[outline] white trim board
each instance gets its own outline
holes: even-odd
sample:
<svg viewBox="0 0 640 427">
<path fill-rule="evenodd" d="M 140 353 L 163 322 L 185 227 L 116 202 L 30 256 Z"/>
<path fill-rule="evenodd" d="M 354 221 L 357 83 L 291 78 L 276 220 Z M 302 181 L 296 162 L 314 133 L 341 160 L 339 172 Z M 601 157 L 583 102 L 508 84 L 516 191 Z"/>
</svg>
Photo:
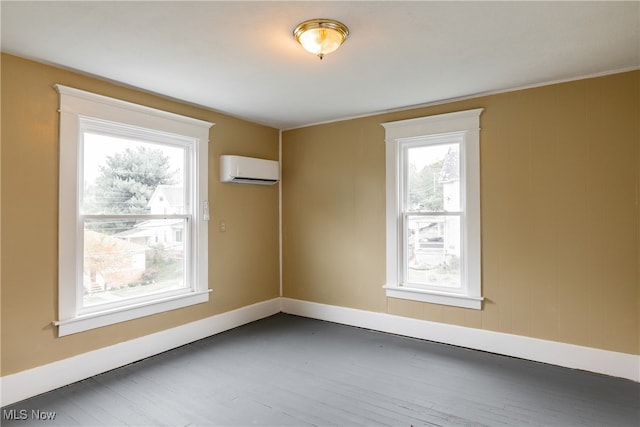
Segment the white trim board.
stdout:
<svg viewBox="0 0 640 427">
<path fill-rule="evenodd" d="M 509 334 L 409 318 L 387 314 L 284 298 L 282 298 L 282 311 L 286 313 L 389 333 L 437 342 L 519 358 L 575 369 L 593 372 L 640 382 L 640 355 L 635 355 Z"/>
<path fill-rule="evenodd" d="M 234 328 L 281 312 L 281 302 L 279 297 L 251 305 L 176 327 L 78 355 L 48 364 L 9 375 L 0 378 L 0 406 L 5 406 L 108 371 L 166 351 Z"/>
<path fill-rule="evenodd" d="M 380 313 L 285 298 L 276 298 L 142 337 L 6 376 L 0 378 L 0 406 L 5 406 L 169 350 L 281 312 L 338 323 L 474 349 L 618 377 L 640 382 L 640 356 L 508 334 L 432 322 Z"/>
</svg>

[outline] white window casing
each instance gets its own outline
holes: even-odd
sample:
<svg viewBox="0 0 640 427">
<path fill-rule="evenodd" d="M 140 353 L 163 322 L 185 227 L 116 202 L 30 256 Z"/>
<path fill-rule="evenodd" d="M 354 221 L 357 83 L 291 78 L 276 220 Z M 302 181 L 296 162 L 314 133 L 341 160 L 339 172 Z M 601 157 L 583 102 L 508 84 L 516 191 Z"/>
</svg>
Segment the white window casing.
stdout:
<svg viewBox="0 0 640 427">
<path fill-rule="evenodd" d="M 209 130 L 213 123 L 187 117 L 60 85 L 54 85 L 60 96 L 59 228 L 59 305 L 58 320 L 53 322 L 58 328 L 58 337 L 208 301 L 210 290 L 208 286 L 208 154 Z M 84 228 L 80 212 L 80 204 L 82 188 L 82 152 L 81 133 L 88 128 L 100 128 L 103 122 L 106 129 L 122 132 L 123 137 L 139 137 L 158 136 L 161 145 L 165 141 L 177 141 L 185 147 L 186 158 L 185 167 L 190 177 L 186 185 L 188 215 L 183 215 L 187 225 L 184 231 L 190 259 L 186 260 L 188 282 L 183 291 L 159 294 L 155 297 L 137 299 L 132 303 L 105 305 L 102 309 L 82 310 L 82 291 Z"/>
<path fill-rule="evenodd" d="M 480 116 L 483 109 L 470 110 L 393 122 L 383 123 L 385 130 L 386 158 L 386 281 L 385 287 L 387 297 L 397 298 L 476 309 L 482 309 L 481 278 L 480 178 Z M 448 142 L 459 143 L 460 181 L 460 211 L 455 213 L 438 213 L 438 215 L 457 215 L 460 219 L 461 282 L 459 287 L 441 286 L 420 286 L 407 281 L 407 256 L 406 251 L 408 236 L 406 221 L 408 217 L 406 205 L 407 183 L 407 148 L 428 146 Z M 414 213 L 414 215 L 430 215 L 430 213 Z"/>
</svg>

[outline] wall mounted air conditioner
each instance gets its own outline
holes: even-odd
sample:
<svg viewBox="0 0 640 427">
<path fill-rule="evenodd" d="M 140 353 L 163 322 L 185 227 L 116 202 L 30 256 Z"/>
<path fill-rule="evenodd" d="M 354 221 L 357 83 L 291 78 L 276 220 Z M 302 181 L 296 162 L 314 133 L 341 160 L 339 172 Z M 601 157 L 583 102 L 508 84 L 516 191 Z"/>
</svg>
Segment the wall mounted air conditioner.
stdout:
<svg viewBox="0 0 640 427">
<path fill-rule="evenodd" d="M 220 158 L 220 178 L 221 182 L 243 183 L 265 185 L 271 185 L 276 184 L 279 180 L 279 164 L 277 161 L 255 158 L 232 155 L 222 155 Z"/>
</svg>

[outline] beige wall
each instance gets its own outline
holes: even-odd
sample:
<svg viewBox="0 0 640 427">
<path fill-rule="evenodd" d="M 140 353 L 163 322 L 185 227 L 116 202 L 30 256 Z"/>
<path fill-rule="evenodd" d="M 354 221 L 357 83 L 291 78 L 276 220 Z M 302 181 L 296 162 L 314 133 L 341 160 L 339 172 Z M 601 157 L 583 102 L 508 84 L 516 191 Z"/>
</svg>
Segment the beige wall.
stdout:
<svg viewBox="0 0 640 427">
<path fill-rule="evenodd" d="M 640 217 L 636 200 L 640 180 L 640 71 L 478 98 L 447 104 L 283 132 L 283 208 L 284 296 L 299 299 L 540 338 L 640 355 Z M 231 117 L 45 65 L 3 54 L 1 82 L 2 104 L 0 171 L 1 288 L 2 376 L 176 326 L 278 296 L 278 187 L 244 186 L 218 183 L 218 155 L 237 154 L 276 159 L 278 155 L 278 131 Z M 217 123 L 211 130 L 209 193 L 213 208 L 210 226 L 210 287 L 214 290 L 210 302 L 58 339 L 50 322 L 57 318 L 57 259 L 58 97 L 54 82 Z M 386 298 L 382 288 L 385 276 L 385 211 L 384 130 L 379 123 L 479 107 L 486 108 L 481 118 L 483 274 L 484 309 L 478 311 Z M 227 222 L 227 233 L 217 231 L 220 220 Z"/>
<path fill-rule="evenodd" d="M 292 130 L 283 133 L 283 284 L 285 297 L 527 336 L 640 355 L 639 215 L 637 197 L 640 163 L 640 71 L 626 73 L 476 98 L 447 104 Z M 385 281 L 385 189 L 384 130 L 379 123 L 468 109 L 485 108 L 481 121 L 482 286 L 485 303 L 481 311 L 387 298 L 382 287 Z"/>
<path fill-rule="evenodd" d="M 3 54 L 1 81 L 2 100 L 1 205 L 1 287 L 2 376 L 186 323 L 279 296 L 278 217 L 278 187 L 220 184 L 218 177 L 218 158 L 220 154 L 238 154 L 274 159 L 278 158 L 278 131 L 213 112 L 52 67 Z M 211 130 L 209 190 L 212 207 L 209 235 L 209 287 L 214 290 L 208 303 L 144 318 L 57 339 L 51 322 L 57 318 L 57 263 L 58 95 L 52 86 L 56 83 L 69 86 L 216 123 Z M 228 230 L 221 234 L 217 228 L 220 220 L 225 220 Z"/>
</svg>

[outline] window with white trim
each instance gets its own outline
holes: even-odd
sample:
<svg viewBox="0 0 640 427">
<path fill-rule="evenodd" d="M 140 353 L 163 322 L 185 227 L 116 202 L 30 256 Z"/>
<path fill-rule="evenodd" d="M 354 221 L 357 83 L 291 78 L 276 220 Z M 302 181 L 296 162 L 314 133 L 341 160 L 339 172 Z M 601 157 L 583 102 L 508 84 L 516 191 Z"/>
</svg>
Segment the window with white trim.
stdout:
<svg viewBox="0 0 640 427">
<path fill-rule="evenodd" d="M 54 322 L 62 336 L 208 301 L 209 296 L 207 267 L 208 229 L 208 140 L 211 123 L 122 101 L 56 84 L 60 99 L 59 253 L 59 320 Z"/>
<path fill-rule="evenodd" d="M 477 309 L 482 308 L 481 282 L 479 117 L 484 109 L 471 110 L 394 122 L 384 123 L 386 147 L 387 217 L 387 271 L 386 296 Z"/>
</svg>

